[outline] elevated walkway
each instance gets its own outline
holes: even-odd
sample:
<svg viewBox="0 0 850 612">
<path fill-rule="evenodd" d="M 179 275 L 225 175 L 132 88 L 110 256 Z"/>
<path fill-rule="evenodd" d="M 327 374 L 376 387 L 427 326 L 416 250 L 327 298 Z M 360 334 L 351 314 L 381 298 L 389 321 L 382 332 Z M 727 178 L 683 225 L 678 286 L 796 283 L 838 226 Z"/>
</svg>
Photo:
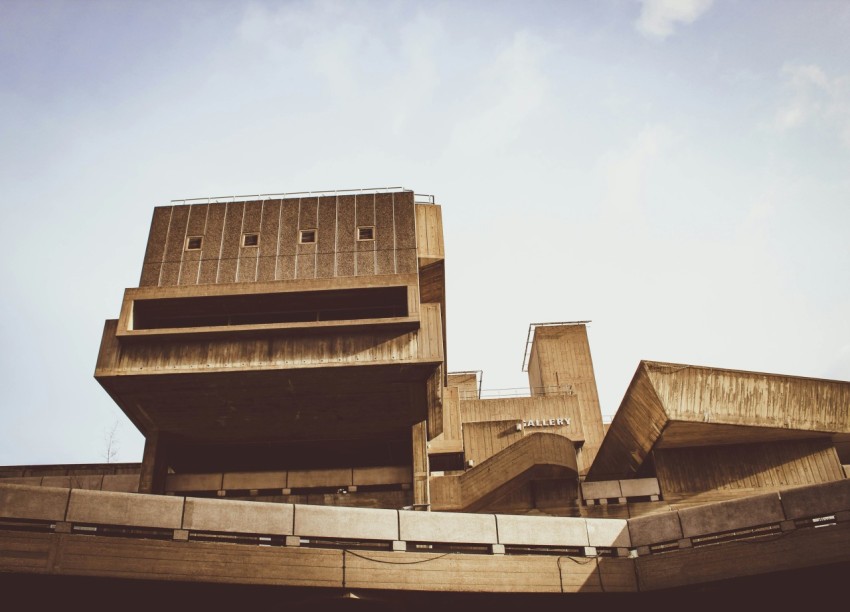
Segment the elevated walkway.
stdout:
<svg viewBox="0 0 850 612">
<path fill-rule="evenodd" d="M 626 520 L 427 512 L 273 504 L 0 484 L 0 574 L 114 578 L 159 582 L 214 583 L 390 591 L 568 593 L 662 591 L 784 571 L 850 563 L 850 479 Z"/>
</svg>

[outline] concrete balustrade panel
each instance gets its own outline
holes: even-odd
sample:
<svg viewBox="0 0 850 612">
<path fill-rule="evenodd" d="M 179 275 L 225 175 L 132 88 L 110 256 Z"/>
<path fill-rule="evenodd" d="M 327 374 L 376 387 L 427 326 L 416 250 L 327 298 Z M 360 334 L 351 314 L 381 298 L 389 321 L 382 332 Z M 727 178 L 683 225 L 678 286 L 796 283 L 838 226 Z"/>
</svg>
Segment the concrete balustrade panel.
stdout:
<svg viewBox="0 0 850 612">
<path fill-rule="evenodd" d="M 678 540 L 684 537 L 677 512 L 673 511 L 628 519 L 629 532 L 632 546 L 645 546 Z"/>
<path fill-rule="evenodd" d="M 778 493 L 771 493 L 744 498 L 683 509 L 678 510 L 682 527 L 683 535 L 686 538 L 781 522 L 785 517 Z"/>
<path fill-rule="evenodd" d="M 615 480 L 610 481 L 588 482 L 582 482 L 582 495 L 584 499 L 593 499 L 616 498 L 622 497 L 620 486 L 620 481 Z"/>
<path fill-rule="evenodd" d="M 540 517 L 532 516 L 496 515 L 498 538 L 500 544 L 539 546 L 575 546 L 584 547 L 588 546 L 588 536 L 586 520 L 582 518 L 562 517 Z"/>
<path fill-rule="evenodd" d="M 645 496 L 660 495 L 660 490 L 657 478 L 644 478 L 640 479 L 619 480 L 622 496 L 627 498 L 632 497 L 640 497 Z"/>
<path fill-rule="evenodd" d="M 166 478 L 166 491 L 172 492 L 193 491 L 217 491 L 222 489 L 222 474 L 216 473 L 214 474 L 168 474 Z"/>
<path fill-rule="evenodd" d="M 138 492 L 139 478 L 139 474 L 116 474 L 114 475 L 104 475 L 101 489 L 105 491 L 127 492 L 132 493 Z"/>
<path fill-rule="evenodd" d="M 319 537 L 393 541 L 399 540 L 398 511 L 386 509 L 374 509 L 305 505 L 295 505 L 294 535 L 302 537 Z"/>
<path fill-rule="evenodd" d="M 450 513 L 446 512 L 429 512 L 399 511 L 400 539 L 406 541 L 458 543 L 485 544 L 498 544 L 495 515 Z"/>
<path fill-rule="evenodd" d="M 289 472 L 288 477 L 288 488 L 292 489 L 297 488 L 340 487 L 346 487 L 352 485 L 352 469 L 328 469 L 326 470 L 294 470 Z"/>
<path fill-rule="evenodd" d="M 150 495 L 105 491 L 91 491 L 80 489 L 72 489 L 70 498 L 67 517 L 68 522 L 144 527 L 155 527 L 169 529 L 177 529 L 181 528 L 184 499 L 182 497 Z"/>
<path fill-rule="evenodd" d="M 280 535 L 292 535 L 294 505 L 246 501 L 186 498 L 183 514 L 183 529 L 198 531 L 229 532 L 238 533 Z"/>
<path fill-rule="evenodd" d="M 39 476 L 33 477 L 9 477 L 0 479 L 0 484 L 13 484 L 33 486 L 41 486 L 41 482 L 43 477 Z"/>
<path fill-rule="evenodd" d="M 45 476 L 42 480 L 41 486 L 95 490 L 101 490 L 102 487 L 103 475 L 73 475 L 71 476 Z"/>
<path fill-rule="evenodd" d="M 222 489 L 226 490 L 277 489 L 287 488 L 287 471 L 277 471 L 275 472 L 241 472 L 225 473 L 223 476 Z"/>
<path fill-rule="evenodd" d="M 0 517 L 40 520 L 59 521 L 64 521 L 70 492 L 66 489 L 10 484 L 0 484 Z"/>
<path fill-rule="evenodd" d="M 412 468 L 409 466 L 400 466 L 398 467 L 384 467 L 354 468 L 353 473 L 353 485 L 360 486 L 396 484 L 412 483 Z"/>
<path fill-rule="evenodd" d="M 626 519 L 598 519 L 588 518 L 586 519 L 589 546 L 596 547 L 612 547 L 623 548 L 631 546 L 631 540 Z"/>
<path fill-rule="evenodd" d="M 786 519 L 795 519 L 828 515 L 840 510 L 850 510 L 850 480 L 840 480 L 832 482 L 807 486 L 781 491 L 780 496 Z"/>
</svg>

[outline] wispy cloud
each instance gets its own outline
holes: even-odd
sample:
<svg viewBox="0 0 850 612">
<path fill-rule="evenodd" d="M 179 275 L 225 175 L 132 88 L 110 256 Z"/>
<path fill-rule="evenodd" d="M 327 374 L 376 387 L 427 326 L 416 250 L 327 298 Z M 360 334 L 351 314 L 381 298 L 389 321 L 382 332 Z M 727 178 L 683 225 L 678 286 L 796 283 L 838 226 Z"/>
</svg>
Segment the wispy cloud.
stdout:
<svg viewBox="0 0 850 612">
<path fill-rule="evenodd" d="M 600 160 L 606 183 L 606 190 L 602 204 L 605 212 L 616 225 L 633 228 L 645 224 L 643 205 L 644 203 L 646 177 L 655 164 L 666 154 L 676 139 L 675 133 L 665 124 L 646 125 L 627 146 L 624 150 L 609 153 Z"/>
<path fill-rule="evenodd" d="M 796 129 L 808 125 L 836 130 L 845 145 L 850 147 L 850 75 L 829 76 L 821 67 L 811 64 L 786 64 L 782 70 L 787 97 L 776 113 L 774 119 L 774 126 L 781 131 Z"/>
<path fill-rule="evenodd" d="M 714 0 L 641 0 L 642 6 L 641 14 L 635 24 L 636 29 L 646 37 L 662 40 L 673 34 L 676 26 L 680 24 L 690 25 L 708 11 Z"/>
</svg>

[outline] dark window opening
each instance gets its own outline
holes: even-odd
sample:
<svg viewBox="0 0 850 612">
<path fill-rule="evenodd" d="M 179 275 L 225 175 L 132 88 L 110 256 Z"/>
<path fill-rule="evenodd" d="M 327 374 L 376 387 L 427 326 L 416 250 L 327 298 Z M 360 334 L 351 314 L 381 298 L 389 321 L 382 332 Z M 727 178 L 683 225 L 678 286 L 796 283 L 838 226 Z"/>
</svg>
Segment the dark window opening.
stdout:
<svg viewBox="0 0 850 612">
<path fill-rule="evenodd" d="M 259 239 L 259 235 L 254 233 L 250 233 L 248 234 L 244 234 L 243 237 L 242 246 L 247 247 L 258 246 Z"/>
<path fill-rule="evenodd" d="M 300 230 L 300 243 L 305 244 L 316 243 L 317 239 L 317 230 L 313 229 L 308 230 Z"/>
<path fill-rule="evenodd" d="M 188 237 L 186 244 L 186 250 L 197 250 L 201 249 L 202 245 L 202 237 Z"/>
<path fill-rule="evenodd" d="M 283 323 L 372 319 L 404 317 L 408 316 L 407 287 L 403 286 L 285 293 L 135 300 L 133 313 L 134 330 L 148 329 L 210 327 Z"/>
<path fill-rule="evenodd" d="M 442 453 L 429 456 L 429 463 L 431 471 L 455 471 L 464 470 L 465 466 L 463 453 Z"/>
<path fill-rule="evenodd" d="M 370 241 L 375 239 L 375 228 L 370 226 L 363 227 L 358 227 L 358 241 Z"/>
</svg>

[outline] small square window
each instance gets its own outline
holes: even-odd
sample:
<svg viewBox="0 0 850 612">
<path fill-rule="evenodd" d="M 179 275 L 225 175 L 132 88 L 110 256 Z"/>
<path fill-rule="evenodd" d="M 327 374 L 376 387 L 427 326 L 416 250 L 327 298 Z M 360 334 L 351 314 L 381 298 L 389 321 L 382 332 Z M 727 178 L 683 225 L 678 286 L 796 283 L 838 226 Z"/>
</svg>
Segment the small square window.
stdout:
<svg viewBox="0 0 850 612">
<path fill-rule="evenodd" d="M 259 240 L 259 235 L 255 233 L 247 233 L 243 235 L 242 246 L 247 247 L 253 247 L 258 246 Z"/>
<path fill-rule="evenodd" d="M 375 239 L 375 228 L 372 226 L 362 226 L 358 227 L 357 234 L 357 239 L 360 241 L 370 241 Z"/>
<path fill-rule="evenodd" d="M 300 230 L 300 243 L 305 244 L 316 243 L 317 239 L 317 230 L 313 229 L 307 230 Z"/>
<path fill-rule="evenodd" d="M 186 250 L 200 250 L 202 247 L 202 237 L 188 237 L 186 243 Z"/>
</svg>

